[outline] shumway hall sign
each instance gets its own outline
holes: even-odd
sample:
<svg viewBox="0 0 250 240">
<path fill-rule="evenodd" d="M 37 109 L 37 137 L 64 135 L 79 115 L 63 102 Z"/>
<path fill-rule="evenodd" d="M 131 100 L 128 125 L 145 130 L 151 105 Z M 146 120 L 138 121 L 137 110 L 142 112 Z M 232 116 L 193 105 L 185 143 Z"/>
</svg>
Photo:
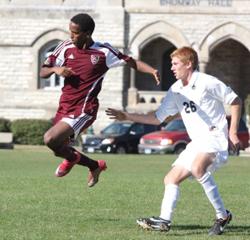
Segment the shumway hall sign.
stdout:
<svg viewBox="0 0 250 240">
<path fill-rule="evenodd" d="M 189 6 L 196 7 L 194 6 L 201 7 L 232 7 L 232 4 L 233 0 L 160 0 L 160 5 L 163 6 Z"/>
</svg>

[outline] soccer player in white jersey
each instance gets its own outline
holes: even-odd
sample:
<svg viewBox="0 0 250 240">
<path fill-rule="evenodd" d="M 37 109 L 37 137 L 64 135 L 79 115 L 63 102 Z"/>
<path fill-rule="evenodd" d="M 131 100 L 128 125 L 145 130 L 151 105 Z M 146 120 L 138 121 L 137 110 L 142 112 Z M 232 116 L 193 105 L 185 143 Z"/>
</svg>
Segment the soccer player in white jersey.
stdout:
<svg viewBox="0 0 250 240">
<path fill-rule="evenodd" d="M 207 197 L 215 210 L 216 220 L 213 226 L 209 231 L 209 235 L 219 235 L 223 233 L 225 227 L 232 220 L 232 215 L 230 211 L 225 208 L 211 173 L 228 160 L 228 139 L 232 148 L 237 151 L 239 147 L 239 140 L 237 136 L 237 132 L 241 111 L 241 100 L 232 89 L 214 77 L 197 71 L 198 67 L 198 57 L 196 51 L 189 47 L 183 47 L 176 50 L 171 54 L 172 64 L 171 68 L 177 80 L 169 89 L 161 105 L 156 111 L 145 114 L 130 113 L 110 108 L 106 110 L 107 115 L 112 119 L 125 120 L 131 120 L 137 122 L 155 124 L 159 124 L 176 115 L 180 114 L 183 120 L 191 140 L 184 151 L 181 153 L 173 164 L 171 169 L 166 175 L 164 179 L 165 191 L 162 202 L 160 216 L 158 217 L 141 218 L 136 221 L 141 227 L 152 230 L 167 231 L 170 229 L 172 217 L 179 195 L 179 185 L 186 179 L 192 176 L 200 183 L 204 190 Z M 232 122 L 228 134 L 228 129 L 224 104 L 230 105 Z"/>
<path fill-rule="evenodd" d="M 126 65 L 139 71 L 152 75 L 158 85 L 160 80 L 158 71 L 145 63 L 128 56 L 122 53 L 107 43 L 96 42 L 91 38 L 95 27 L 95 23 L 91 16 L 83 12 L 72 17 L 69 25 L 70 39 L 64 41 L 59 44 L 54 51 L 45 61 L 41 69 L 40 76 L 46 78 L 54 74 L 64 77 L 64 83 L 58 109 L 54 119 L 54 125 L 44 134 L 44 143 L 53 151 L 56 156 L 65 158 L 56 170 L 55 175 L 61 177 L 67 175 L 75 164 L 84 166 L 89 169 L 88 182 L 88 187 L 93 187 L 98 181 L 99 176 L 102 171 L 106 169 L 106 162 L 103 160 L 94 160 L 79 152 L 69 144 L 69 139 L 74 139 L 91 125 L 95 121 L 99 105 L 98 96 L 101 89 L 104 77 L 108 70 L 114 67 L 122 66 Z"/>
</svg>

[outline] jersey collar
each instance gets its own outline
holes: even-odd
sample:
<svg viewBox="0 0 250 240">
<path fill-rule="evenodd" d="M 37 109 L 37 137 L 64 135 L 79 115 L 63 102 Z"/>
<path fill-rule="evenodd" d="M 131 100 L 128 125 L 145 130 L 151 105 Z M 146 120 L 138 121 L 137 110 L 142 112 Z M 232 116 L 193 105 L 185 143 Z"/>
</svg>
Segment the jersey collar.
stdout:
<svg viewBox="0 0 250 240">
<path fill-rule="evenodd" d="M 185 86 L 185 87 L 195 89 L 196 85 L 195 86 L 198 76 L 198 71 L 195 70 L 192 74 L 191 78 L 187 86 Z M 184 87 L 181 81 L 181 88 L 183 88 Z"/>
</svg>

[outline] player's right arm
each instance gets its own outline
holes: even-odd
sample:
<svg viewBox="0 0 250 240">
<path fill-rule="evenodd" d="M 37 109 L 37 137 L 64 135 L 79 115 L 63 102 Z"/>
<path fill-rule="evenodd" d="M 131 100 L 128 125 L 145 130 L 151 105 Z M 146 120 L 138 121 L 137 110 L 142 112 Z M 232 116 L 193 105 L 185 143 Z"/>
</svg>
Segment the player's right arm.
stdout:
<svg viewBox="0 0 250 240">
<path fill-rule="evenodd" d="M 55 73 L 56 74 L 60 76 L 67 77 L 69 77 L 76 73 L 70 68 L 64 66 L 60 67 L 56 66 L 52 67 L 50 67 L 45 66 L 41 68 L 40 73 L 40 77 L 44 78 L 48 78 L 49 77 L 53 74 Z"/>
<path fill-rule="evenodd" d="M 75 73 L 72 69 L 65 66 L 63 66 L 63 64 L 65 61 L 65 52 L 70 45 L 72 44 L 70 40 L 66 40 L 62 42 L 60 42 L 51 55 L 48 56 L 45 60 L 41 68 L 39 76 L 43 78 L 47 78 L 49 77 L 53 74 L 55 73 L 56 74 L 63 77 L 69 77 Z"/>
<path fill-rule="evenodd" d="M 161 122 L 157 119 L 155 115 L 155 111 L 150 112 L 145 114 L 135 113 L 130 113 L 123 111 L 111 108 L 109 108 L 106 110 L 106 114 L 110 117 L 108 118 L 118 120 L 120 121 L 129 120 L 134 122 L 138 122 L 148 124 L 159 125 Z"/>
</svg>

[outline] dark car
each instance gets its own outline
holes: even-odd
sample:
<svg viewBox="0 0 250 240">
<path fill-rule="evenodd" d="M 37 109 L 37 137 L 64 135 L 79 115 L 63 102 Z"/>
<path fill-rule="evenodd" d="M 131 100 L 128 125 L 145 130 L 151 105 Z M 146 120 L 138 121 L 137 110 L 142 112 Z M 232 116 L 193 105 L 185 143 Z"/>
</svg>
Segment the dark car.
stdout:
<svg viewBox="0 0 250 240">
<path fill-rule="evenodd" d="M 178 154 L 184 150 L 186 146 L 190 141 L 190 140 L 183 122 L 181 118 L 178 118 L 173 120 L 168 124 L 160 131 L 153 132 L 145 135 L 140 139 L 140 143 L 138 147 L 140 153 L 150 154 L 157 153 L 163 154 L 164 153 L 173 153 Z M 238 132 L 238 136 L 240 140 L 240 150 L 243 150 L 249 146 L 249 134 L 248 129 L 244 121 L 241 118 L 240 120 Z M 229 149 L 229 155 L 238 155 L 239 152 L 236 153 Z M 230 127 L 231 117 L 227 115 L 227 120 Z"/>
<path fill-rule="evenodd" d="M 117 121 L 112 123 L 102 130 L 100 134 L 98 135 L 87 136 L 82 146 L 82 151 L 90 153 L 98 152 L 107 153 L 138 153 L 138 146 L 140 138 L 144 135 L 157 130 L 161 127 L 147 124 L 135 123 L 127 121 Z"/>
</svg>

